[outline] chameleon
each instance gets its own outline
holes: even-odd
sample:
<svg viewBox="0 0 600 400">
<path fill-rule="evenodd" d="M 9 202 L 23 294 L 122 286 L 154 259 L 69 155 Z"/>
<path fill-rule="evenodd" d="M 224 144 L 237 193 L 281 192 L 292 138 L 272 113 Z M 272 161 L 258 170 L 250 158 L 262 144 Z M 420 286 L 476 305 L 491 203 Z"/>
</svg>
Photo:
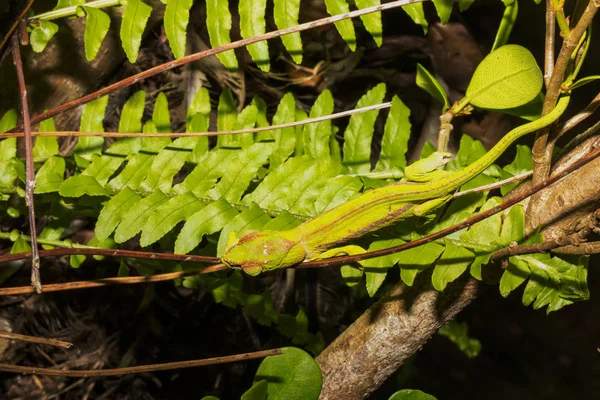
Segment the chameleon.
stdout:
<svg viewBox="0 0 600 400">
<path fill-rule="evenodd" d="M 264 272 L 293 266 L 305 261 L 309 261 L 347 254 L 357 254 L 366 250 L 354 245 L 340 246 L 349 241 L 365 234 L 413 216 L 425 216 L 448 202 L 457 189 L 492 165 L 510 145 L 523 136 L 554 123 L 565 112 L 570 100 L 570 92 L 562 94 L 553 110 L 539 119 L 519 126 L 510 131 L 488 152 L 470 165 L 458 171 L 445 171 L 440 169 L 451 159 L 451 153 L 434 152 L 431 156 L 412 164 L 405 169 L 405 180 L 394 183 L 371 190 L 345 203 L 326 211 L 320 215 L 308 220 L 292 229 L 279 231 L 269 230 L 248 233 L 238 239 L 233 232 L 229 234 L 226 247 L 221 260 L 228 267 L 242 270 L 249 275 L 254 276 Z"/>
</svg>

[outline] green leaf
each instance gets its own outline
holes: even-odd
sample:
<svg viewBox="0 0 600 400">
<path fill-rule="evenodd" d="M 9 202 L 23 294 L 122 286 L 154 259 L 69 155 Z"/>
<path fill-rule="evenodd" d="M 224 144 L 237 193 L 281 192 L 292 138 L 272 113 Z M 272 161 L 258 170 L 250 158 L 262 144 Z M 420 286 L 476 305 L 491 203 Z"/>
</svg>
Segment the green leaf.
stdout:
<svg viewBox="0 0 600 400">
<path fill-rule="evenodd" d="M 403 389 L 393 394 L 388 400 L 437 400 L 435 397 L 418 390 L 407 389 Z"/>
<path fill-rule="evenodd" d="M 142 230 L 146 222 L 152 213 L 169 200 L 169 197 L 164 194 L 160 190 L 156 190 L 150 195 L 131 205 L 130 209 L 124 217 L 122 221 L 118 226 L 115 232 L 114 239 L 116 243 L 122 243 L 130 239 Z"/>
<path fill-rule="evenodd" d="M 254 128 L 256 124 L 258 116 L 258 110 L 256 106 L 252 104 L 250 104 L 243 109 L 237 116 L 234 126 L 234 130 L 245 130 Z M 231 139 L 231 143 L 226 147 L 237 147 L 246 148 L 254 143 L 254 133 L 243 133 L 245 134 L 228 135 L 227 137 Z"/>
<path fill-rule="evenodd" d="M 300 0 L 273 0 L 274 6 L 274 20 L 278 29 L 283 29 L 292 27 L 298 25 L 298 20 L 300 8 Z M 295 32 L 290 34 L 282 36 L 281 39 L 284 45 L 296 64 L 302 64 L 302 52 L 303 54 L 301 37 L 299 32 Z"/>
<path fill-rule="evenodd" d="M 435 289 L 439 291 L 443 291 L 446 288 L 447 284 L 452 282 L 463 274 L 474 259 L 474 253 L 463 247 L 457 246 L 451 241 L 445 239 L 446 248 L 435 266 L 432 277 L 432 283 Z"/>
<path fill-rule="evenodd" d="M 232 92 L 226 87 L 221 94 L 219 99 L 217 119 L 217 127 L 218 131 L 228 131 L 233 130 L 237 120 L 237 113 L 235 101 Z M 223 135 L 217 137 L 217 147 L 239 147 L 238 141 L 231 137 L 234 135 Z"/>
<path fill-rule="evenodd" d="M 442 245 L 432 242 L 424 245 L 409 249 L 398 254 L 398 262 L 400 269 L 402 281 L 409 286 L 413 286 L 416 275 L 430 266 L 435 262 L 445 249 Z"/>
<path fill-rule="evenodd" d="M 209 189 L 213 187 L 218 178 L 222 177 L 224 173 L 224 167 L 230 164 L 230 159 L 239 153 L 236 151 L 224 149 L 217 149 L 205 154 L 199 161 L 197 166 L 185 179 L 182 183 L 177 185 L 173 188 L 174 192 L 179 193 L 191 192 L 198 197 L 205 197 Z"/>
<path fill-rule="evenodd" d="M 462 352 L 469 358 L 473 358 L 479 355 L 481 348 L 481 343 L 479 340 L 469 337 L 468 332 L 468 325 L 465 323 L 459 323 L 452 319 L 438 330 L 438 334 L 446 337 L 453 343 L 457 345 L 461 352 Z"/>
<path fill-rule="evenodd" d="M 428 93 L 443 105 L 442 112 L 444 112 L 450 108 L 450 103 L 448 99 L 447 95 L 441 85 L 430 72 L 425 69 L 422 65 L 418 63 L 417 65 L 416 82 L 417 85 Z"/>
<path fill-rule="evenodd" d="M 84 195 L 95 196 L 105 196 L 109 194 L 106 191 L 94 177 L 86 175 L 75 175 L 64 181 L 59 188 L 59 195 L 66 197 L 80 197 Z"/>
<path fill-rule="evenodd" d="M 250 232 L 261 230 L 271 219 L 262 209 L 255 204 L 252 204 L 249 209 L 246 210 L 236 216 L 230 221 L 225 226 L 221 232 L 217 246 L 217 256 L 222 256 L 225 250 L 229 233 L 234 231 L 238 237 Z"/>
<path fill-rule="evenodd" d="M 257 370 L 254 380 L 256 382 L 266 379 L 268 383 L 267 394 L 268 399 L 273 400 L 314 400 L 318 399 L 322 386 L 322 375 L 319 367 L 310 355 L 302 350 L 291 347 L 284 347 L 282 355 L 270 356 L 264 359 Z"/>
<path fill-rule="evenodd" d="M 0 187 L 13 187 L 14 183 L 17 178 L 17 173 L 13 161 L 17 154 L 17 143 L 16 138 L 7 138 L 0 141 Z M 0 133 L 8 131 L 16 126 L 17 118 L 16 110 L 12 109 L 5 113 L 0 120 Z"/>
<path fill-rule="evenodd" d="M 344 40 L 352 51 L 356 51 L 356 39 L 354 27 L 351 19 L 346 19 L 334 23 L 336 28 Z M 326 9 L 329 14 L 333 16 L 340 14 L 344 14 L 349 12 L 349 6 L 346 0 L 325 0 Z"/>
<path fill-rule="evenodd" d="M 242 38 L 246 39 L 261 35 L 265 33 L 265 26 L 266 0 L 239 0 L 240 30 Z M 247 48 L 253 60 L 263 72 L 268 73 L 270 69 L 270 62 L 268 45 L 267 41 L 264 40 L 259 42 L 248 45 Z"/>
<path fill-rule="evenodd" d="M 96 223 L 95 232 L 96 237 L 101 241 L 108 238 L 126 214 L 134 204 L 142 198 L 129 188 L 125 188 L 106 203 L 99 215 Z"/>
<path fill-rule="evenodd" d="M 433 0 L 436 10 L 442 24 L 446 24 L 449 20 L 452 12 L 454 2 L 451 0 Z"/>
<path fill-rule="evenodd" d="M 248 187 L 252 179 L 256 174 L 259 168 L 266 163 L 273 146 L 269 143 L 257 143 L 237 153 L 236 159 L 236 163 L 230 163 L 224 166 L 224 174 L 222 178 L 214 188 L 208 192 L 209 197 L 216 199 L 223 198 L 233 203 L 237 203 Z"/>
<path fill-rule="evenodd" d="M 381 46 L 383 38 L 382 27 L 381 12 L 377 11 L 369 14 L 363 15 L 360 17 L 367 31 L 371 34 L 377 45 L 377 46 Z M 377 6 L 381 4 L 381 0 L 355 0 L 355 3 L 358 9 L 362 9 Z"/>
<path fill-rule="evenodd" d="M 208 131 L 210 114 L 211 112 L 210 95 L 208 91 L 205 87 L 201 87 L 196 93 L 188 109 L 186 124 L 186 132 L 203 132 Z M 201 137 L 196 137 L 196 146 L 190 156 L 188 161 L 197 165 L 201 158 L 208 150 L 209 141 L 207 136 L 203 136 Z"/>
<path fill-rule="evenodd" d="M 83 7 L 78 7 L 78 10 L 83 10 L 86 16 L 86 26 L 84 36 L 84 42 L 86 58 L 89 61 L 94 60 L 109 29 L 111 21 L 109 16 L 101 10 L 96 8 L 81 6 Z"/>
<path fill-rule="evenodd" d="M 109 96 L 104 96 L 100 98 L 85 104 L 83 108 L 80 125 L 80 131 L 85 132 L 104 132 L 103 122 L 106 109 L 108 104 Z M 84 168 L 88 166 L 91 159 L 94 154 L 101 154 L 104 143 L 104 138 L 99 136 L 83 136 L 78 139 L 77 145 L 74 150 L 74 154 L 75 160 L 80 168 Z"/>
<path fill-rule="evenodd" d="M 33 156 L 35 161 L 39 161 L 44 160 L 52 156 L 59 154 L 59 146 L 57 137 L 47 136 L 40 136 L 35 138 L 35 144 L 33 150 Z M 56 130 L 54 119 L 50 118 L 41 122 L 39 126 L 39 132 L 55 132 Z"/>
<path fill-rule="evenodd" d="M 191 152 L 197 145 L 196 138 L 191 137 L 182 137 L 177 139 L 165 148 L 154 158 L 146 178 L 139 187 L 146 192 L 152 192 L 157 187 L 164 192 L 169 192 L 172 186 L 174 176 L 179 172 L 191 154 Z"/>
<path fill-rule="evenodd" d="M 486 150 L 482 143 L 478 140 L 473 140 L 470 136 L 463 134 L 461 137 L 459 150 L 453 160 L 450 161 L 447 165 L 445 170 L 452 171 L 458 171 L 470 165 L 486 154 Z"/>
<path fill-rule="evenodd" d="M 287 128 L 272 130 L 275 143 L 274 150 L 270 157 L 270 168 L 274 169 L 281 165 L 294 151 L 296 144 L 296 137 L 294 127 L 289 127 Z M 295 121 L 296 114 L 295 110 L 296 106 L 296 102 L 292 93 L 287 93 L 281 100 L 277 108 L 277 110 L 273 118 L 273 125 L 280 125 L 286 123 L 290 123 Z"/>
<path fill-rule="evenodd" d="M 570 89 L 575 89 L 597 80 L 600 79 L 600 75 L 592 75 L 594 76 L 590 76 L 582 78 L 574 82 L 570 87 Z"/>
<path fill-rule="evenodd" d="M 514 242 L 518 243 L 523 239 L 525 234 L 524 232 L 525 218 L 522 205 L 516 205 L 510 209 L 508 215 L 504 218 L 500 236 L 492 243 L 497 244 L 499 248 L 507 246 Z"/>
<path fill-rule="evenodd" d="M 65 159 L 59 156 L 52 156 L 45 161 L 45 162 L 36 174 L 36 179 L 35 194 L 57 192 L 64 180 L 65 166 Z"/>
<path fill-rule="evenodd" d="M 518 1 L 514 0 L 512 3 L 506 6 L 494 43 L 492 47 L 492 52 L 500 47 L 505 45 L 508 41 L 516 20 L 518 13 Z"/>
<path fill-rule="evenodd" d="M 406 255 L 409 251 L 414 249 L 410 249 L 405 252 L 394 253 L 361 261 L 361 265 L 371 268 L 375 268 L 386 269 L 394 266 L 401 260 L 408 260 L 412 256 L 409 252 L 408 259 Z M 395 239 L 376 240 L 370 244 L 368 250 L 369 252 L 397 246 L 405 243 L 403 239 L 393 238 Z"/>
<path fill-rule="evenodd" d="M 60 240 L 66 228 L 57 220 L 54 220 L 49 222 L 38 236 L 38 239 L 52 240 L 56 241 Z M 55 246 L 47 245 L 42 244 L 41 247 L 45 250 L 55 249 Z"/>
<path fill-rule="evenodd" d="M 461 12 L 468 10 L 470 7 L 475 1 L 476 0 L 459 0 L 459 8 Z"/>
<path fill-rule="evenodd" d="M 414 22 L 422 27 L 424 35 L 426 35 L 428 31 L 428 22 L 424 14 L 423 4 L 419 2 L 419 3 L 410 4 L 402 7 L 402 8 L 406 13 Z M 473 1 L 475 0 L 470 0 Z"/>
<path fill-rule="evenodd" d="M 375 169 L 376 172 L 391 172 L 398 173 L 402 171 L 406 165 L 405 153 L 407 152 L 411 129 L 410 116 L 410 110 L 396 95 L 392 99 L 392 105 L 388 116 L 386 120 L 381 146 L 381 153 Z"/>
<path fill-rule="evenodd" d="M 167 133 L 171 132 L 171 122 L 170 117 L 168 100 L 166 96 L 163 92 L 160 92 L 157 97 L 155 105 L 153 112 L 152 120 L 156 127 L 158 133 Z"/>
<path fill-rule="evenodd" d="M 270 127 L 270 124 L 267 118 L 267 105 L 264 99 L 258 96 L 254 96 L 252 100 L 251 104 L 256 107 L 257 111 L 256 126 L 262 128 Z M 257 132 L 254 137 L 254 141 L 256 142 L 273 141 L 272 131 L 267 131 Z"/>
<path fill-rule="evenodd" d="M 345 284 L 350 287 L 354 286 L 358 284 L 362 278 L 363 274 L 363 270 L 351 265 L 343 265 L 340 270 L 342 278 Z"/>
<path fill-rule="evenodd" d="M 489 54 L 478 66 L 467 89 L 466 96 L 472 105 L 482 108 L 495 109 L 504 109 L 517 107 L 529 103 L 539 94 L 543 83 L 542 73 L 533 56 L 526 48 L 516 45 L 506 45 Z"/>
<path fill-rule="evenodd" d="M 186 254 L 196 248 L 201 241 L 204 235 L 215 233 L 223 228 L 231 219 L 235 217 L 238 213 L 227 201 L 219 200 L 208 205 L 188 218 L 176 240 L 174 251 L 177 254 Z"/>
<path fill-rule="evenodd" d="M 72 6 L 85 4 L 86 0 L 58 0 L 57 5 L 55 6 L 53 10 L 55 10 Z"/>
<path fill-rule="evenodd" d="M 247 391 L 241 396 L 241 400 L 265 400 L 267 397 L 267 392 L 268 384 L 267 380 L 262 380 L 257 382 Z"/>
<path fill-rule="evenodd" d="M 531 270 L 526 262 L 515 257 L 510 257 L 508 265 L 502 276 L 499 285 L 500 293 L 503 297 L 506 297 L 519 286 L 530 276 Z"/>
<path fill-rule="evenodd" d="M 229 7 L 229 0 L 207 0 L 206 5 L 207 21 L 210 21 L 207 26 L 211 44 L 215 48 L 231 43 L 230 37 L 230 33 L 232 25 L 232 19 Z M 234 50 L 229 50 L 216 55 L 223 65 L 230 70 L 238 70 L 238 65 Z"/>
<path fill-rule="evenodd" d="M 516 145 L 517 153 L 515 158 L 511 164 L 509 164 L 503 168 L 504 172 L 502 176 L 504 179 L 524 173 L 533 169 L 532 154 L 531 150 L 528 146 L 520 145 Z M 503 196 L 510 191 L 519 184 L 518 182 L 512 184 L 503 186 L 501 189 L 501 193 Z"/>
<path fill-rule="evenodd" d="M 304 153 L 315 159 L 330 159 L 330 144 L 329 140 L 332 133 L 332 125 L 331 120 L 327 120 L 321 122 L 305 125 L 303 129 L 303 145 Z M 330 115 L 334 109 L 334 103 L 332 95 L 329 90 L 324 90 L 316 100 L 310 112 L 309 119 Z"/>
<path fill-rule="evenodd" d="M 16 126 L 17 118 L 17 113 L 15 109 L 11 109 L 6 112 L 5 112 L 0 120 L 0 132 L 5 132 L 15 127 Z"/>
<path fill-rule="evenodd" d="M 205 203 L 202 202 L 191 193 L 185 193 L 169 199 L 168 201 L 159 205 L 153 213 L 149 217 L 142 228 L 142 233 L 140 239 L 140 244 L 143 248 L 156 242 L 174 228 L 180 222 L 186 220 L 191 216 L 205 207 Z"/>
<path fill-rule="evenodd" d="M 41 53 L 46 47 L 48 43 L 57 32 L 58 30 L 58 25 L 50 21 L 44 20 L 37 20 L 34 28 L 30 35 L 30 40 L 31 46 L 34 52 Z"/>
<path fill-rule="evenodd" d="M 128 0 L 125 4 L 122 19 L 122 23 L 120 31 L 120 36 L 123 48 L 129 61 L 133 64 L 137 61 L 139 49 L 141 44 L 143 34 L 149 18 L 152 12 L 152 7 L 146 4 L 141 0 Z"/>
<path fill-rule="evenodd" d="M 141 120 L 143 115 L 146 95 L 145 91 L 141 90 L 130 97 L 125 104 L 122 110 L 118 130 L 123 133 L 136 133 L 142 131 L 142 124 Z"/>
<path fill-rule="evenodd" d="M 352 115 L 350 118 L 349 124 L 344 133 L 344 138 L 343 157 L 344 163 L 352 173 L 368 173 L 371 169 L 370 159 L 371 157 L 371 144 L 373 136 L 375 122 L 380 110 L 375 110 L 364 113 Z M 361 108 L 381 103 L 385 95 L 386 89 L 385 84 L 381 83 L 363 95 L 357 104 L 356 108 Z"/>
<path fill-rule="evenodd" d="M 167 1 L 164 16 L 164 25 L 166 35 L 175 58 L 181 58 L 185 56 L 186 48 L 186 31 L 189 20 L 189 16 L 190 10 L 193 4 L 193 0 L 170 0 L 172 1 Z"/>
</svg>

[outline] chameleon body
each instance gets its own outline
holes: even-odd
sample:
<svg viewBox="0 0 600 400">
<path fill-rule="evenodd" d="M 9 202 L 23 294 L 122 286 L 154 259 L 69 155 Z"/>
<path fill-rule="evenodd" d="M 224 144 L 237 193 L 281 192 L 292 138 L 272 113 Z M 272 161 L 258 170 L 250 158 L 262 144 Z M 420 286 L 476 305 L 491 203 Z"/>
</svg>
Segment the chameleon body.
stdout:
<svg viewBox="0 0 600 400">
<path fill-rule="evenodd" d="M 301 262 L 357 252 L 358 246 L 347 246 L 339 248 L 341 244 L 367 233 L 412 216 L 422 216 L 449 201 L 453 192 L 489 167 L 511 144 L 524 135 L 538 130 L 555 122 L 566 109 L 570 99 L 569 93 L 565 93 L 559 100 L 556 107 L 548 114 L 537 120 L 520 126 L 507 133 L 497 144 L 478 160 L 459 171 L 441 171 L 436 168 L 442 166 L 449 160 L 448 153 L 435 153 L 420 164 L 425 172 L 407 168 L 408 178 L 419 181 L 413 182 L 401 181 L 366 192 L 360 196 L 307 221 L 293 229 L 281 231 L 266 231 L 249 233 L 238 239 L 231 233 L 222 259 L 223 263 L 232 268 L 241 269 L 252 276 L 270 270 L 293 266 Z"/>
</svg>

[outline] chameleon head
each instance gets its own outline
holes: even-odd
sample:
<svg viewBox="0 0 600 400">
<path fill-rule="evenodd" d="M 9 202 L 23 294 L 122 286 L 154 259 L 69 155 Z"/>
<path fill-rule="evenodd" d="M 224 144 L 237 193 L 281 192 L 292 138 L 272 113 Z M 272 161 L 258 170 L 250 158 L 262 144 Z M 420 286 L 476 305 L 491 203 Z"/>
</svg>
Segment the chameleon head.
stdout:
<svg viewBox="0 0 600 400">
<path fill-rule="evenodd" d="M 262 232 L 255 232 L 245 235 L 238 240 L 233 233 L 230 233 L 227 247 L 222 257 L 222 262 L 231 268 L 240 269 L 250 275 L 255 276 L 263 272 L 292 266 L 301 262 L 306 258 L 306 250 L 301 244 L 283 237 L 280 232 L 274 231 L 264 231 Z"/>
</svg>

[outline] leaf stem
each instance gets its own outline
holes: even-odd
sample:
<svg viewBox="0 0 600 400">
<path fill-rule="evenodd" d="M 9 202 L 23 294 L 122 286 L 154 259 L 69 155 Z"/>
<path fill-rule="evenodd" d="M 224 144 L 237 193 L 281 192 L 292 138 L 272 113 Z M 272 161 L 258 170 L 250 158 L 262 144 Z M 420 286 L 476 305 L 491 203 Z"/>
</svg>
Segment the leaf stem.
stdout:
<svg viewBox="0 0 600 400">
<path fill-rule="evenodd" d="M 49 338 L 44 338 L 19 334 L 7 332 L 0 332 L 0 338 L 4 339 L 11 340 L 26 342 L 30 343 L 43 344 L 67 349 L 73 346 L 73 343 L 58 340 Z"/>
<path fill-rule="evenodd" d="M 76 16 L 78 7 L 84 6 L 98 9 L 121 5 L 119 0 L 97 0 L 95 1 L 89 2 L 82 5 L 77 5 L 54 10 L 49 11 L 44 13 L 33 16 L 27 19 L 27 22 L 31 22 L 37 20 L 53 20 L 66 17 Z"/>
</svg>

